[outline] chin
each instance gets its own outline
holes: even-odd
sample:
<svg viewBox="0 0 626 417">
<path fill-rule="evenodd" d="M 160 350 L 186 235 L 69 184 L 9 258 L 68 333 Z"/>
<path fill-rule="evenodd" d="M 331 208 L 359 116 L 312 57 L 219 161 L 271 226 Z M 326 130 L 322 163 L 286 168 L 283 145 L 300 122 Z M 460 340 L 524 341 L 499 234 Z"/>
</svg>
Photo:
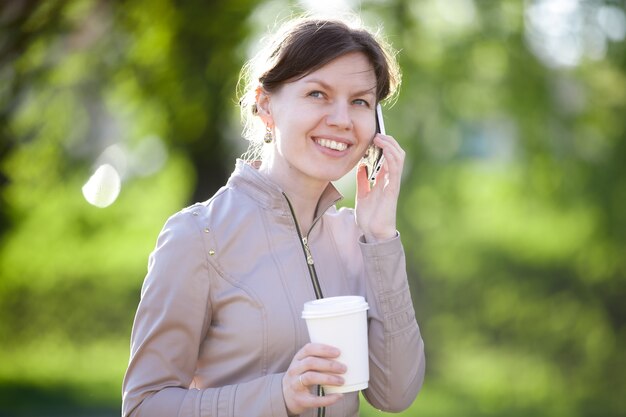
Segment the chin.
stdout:
<svg viewBox="0 0 626 417">
<path fill-rule="evenodd" d="M 341 179 L 351 172 L 349 171 L 351 170 L 344 171 L 338 173 L 330 172 L 326 172 L 324 176 L 323 176 L 327 181 L 332 182 L 337 181 Z"/>
<path fill-rule="evenodd" d="M 348 167 L 342 164 L 327 164 L 321 165 L 316 167 L 315 171 L 310 171 L 311 173 L 316 172 L 313 176 L 321 180 L 332 182 L 339 180 L 351 172 L 356 166 L 356 164 Z"/>
</svg>

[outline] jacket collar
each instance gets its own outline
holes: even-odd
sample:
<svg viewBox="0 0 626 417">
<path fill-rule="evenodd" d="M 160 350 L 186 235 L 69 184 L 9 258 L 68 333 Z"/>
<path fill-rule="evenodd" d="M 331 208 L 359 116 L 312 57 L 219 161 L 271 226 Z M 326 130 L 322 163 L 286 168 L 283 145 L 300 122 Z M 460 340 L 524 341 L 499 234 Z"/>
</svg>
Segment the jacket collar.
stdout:
<svg viewBox="0 0 626 417">
<path fill-rule="evenodd" d="M 259 172 L 260 160 L 250 163 L 241 159 L 237 159 L 235 168 L 228 181 L 229 186 L 239 189 L 253 199 L 263 208 L 272 210 L 284 215 L 291 216 L 288 204 L 282 189 L 275 183 L 271 181 L 268 177 Z M 326 212 L 330 207 L 343 198 L 342 194 L 338 191 L 332 183 L 329 183 L 321 195 L 317 205 L 315 217 L 317 218 Z"/>
</svg>

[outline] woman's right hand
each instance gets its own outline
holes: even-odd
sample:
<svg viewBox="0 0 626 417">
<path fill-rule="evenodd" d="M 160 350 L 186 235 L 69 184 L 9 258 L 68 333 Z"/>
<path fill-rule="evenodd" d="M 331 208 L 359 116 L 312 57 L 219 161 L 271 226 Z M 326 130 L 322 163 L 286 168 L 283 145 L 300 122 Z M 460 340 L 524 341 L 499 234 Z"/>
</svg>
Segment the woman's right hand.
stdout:
<svg viewBox="0 0 626 417">
<path fill-rule="evenodd" d="M 346 366 L 334 359 L 340 355 L 340 351 L 334 347 L 322 344 L 308 343 L 297 352 L 283 378 L 282 384 L 283 394 L 289 415 L 299 415 L 307 409 L 330 406 L 342 398 L 342 394 L 330 394 L 323 396 L 317 396 L 313 389 L 318 385 L 342 385 L 345 381 L 339 374 L 346 373 Z"/>
</svg>

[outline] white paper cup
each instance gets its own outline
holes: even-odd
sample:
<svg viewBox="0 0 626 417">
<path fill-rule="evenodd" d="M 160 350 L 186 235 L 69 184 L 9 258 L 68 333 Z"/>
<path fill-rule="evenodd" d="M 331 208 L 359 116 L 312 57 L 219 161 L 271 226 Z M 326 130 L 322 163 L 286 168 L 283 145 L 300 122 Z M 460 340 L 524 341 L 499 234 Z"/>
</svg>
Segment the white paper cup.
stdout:
<svg viewBox="0 0 626 417">
<path fill-rule="evenodd" d="M 368 341 L 367 330 L 367 314 L 368 304 L 362 296 L 340 296 L 326 298 L 305 302 L 302 316 L 306 321 L 311 342 L 326 344 L 337 348 L 342 352 L 336 360 L 346 365 L 348 371 L 341 376 L 346 380 L 343 386 L 323 386 L 325 393 L 343 393 L 357 391 L 367 388 L 369 379 Z"/>
</svg>

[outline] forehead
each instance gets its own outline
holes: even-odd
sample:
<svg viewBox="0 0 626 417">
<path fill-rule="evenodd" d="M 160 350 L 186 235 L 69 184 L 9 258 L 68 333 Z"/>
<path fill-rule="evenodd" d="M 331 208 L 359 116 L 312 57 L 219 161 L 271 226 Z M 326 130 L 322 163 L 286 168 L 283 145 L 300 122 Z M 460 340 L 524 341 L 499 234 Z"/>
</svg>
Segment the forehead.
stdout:
<svg viewBox="0 0 626 417">
<path fill-rule="evenodd" d="M 334 87 L 351 87 L 363 90 L 375 89 L 376 85 L 376 78 L 374 69 L 368 58 L 363 53 L 357 52 L 353 52 L 338 57 L 316 70 L 308 74 L 299 80 L 303 83 L 320 82 L 328 84 Z"/>
</svg>

